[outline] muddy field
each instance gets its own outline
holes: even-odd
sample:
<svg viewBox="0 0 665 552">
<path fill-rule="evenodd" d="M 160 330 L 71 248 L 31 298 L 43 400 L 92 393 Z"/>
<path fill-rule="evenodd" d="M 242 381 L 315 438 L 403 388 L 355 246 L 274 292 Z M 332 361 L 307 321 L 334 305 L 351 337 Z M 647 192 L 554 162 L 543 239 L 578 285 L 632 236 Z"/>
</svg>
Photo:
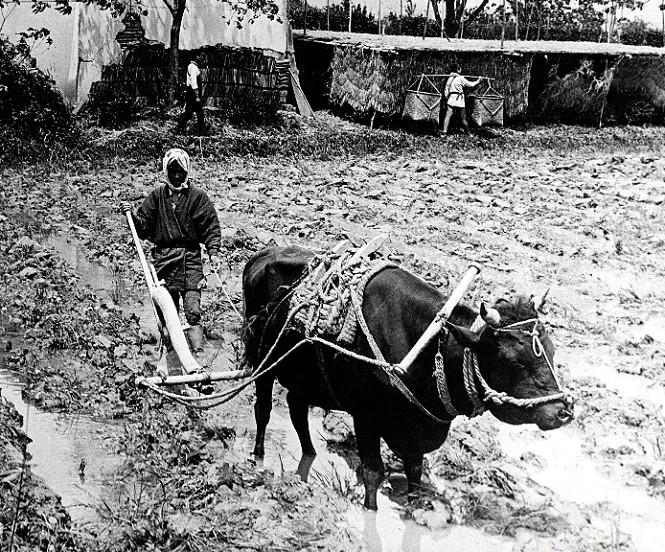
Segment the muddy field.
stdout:
<svg viewBox="0 0 665 552">
<path fill-rule="evenodd" d="M 345 417 L 311 413 L 319 454 L 308 485 L 296 479 L 299 448 L 282 403 L 271 421 L 266 461 L 259 465 L 251 456 L 253 430 L 252 388 L 214 410 L 193 411 L 134 386 L 135 375 L 153 374 L 160 360 L 151 310 L 128 230 L 116 207 L 119 200 L 138 201 L 161 180 L 159 153 L 175 139 L 154 123 L 121 132 L 90 131 L 91 157 L 4 170 L 0 193 L 1 361 L 3 462 L 0 468 L 2 542 L 20 550 L 85 550 L 93 544 L 101 550 L 220 550 L 523 551 L 616 550 L 652 552 L 665 543 L 665 258 L 665 163 L 661 128 L 590 129 L 570 127 L 503 129 L 472 136 L 418 136 L 357 126 L 319 112 L 314 122 L 286 113 L 283 127 L 253 130 L 224 128 L 205 138 L 176 138 L 193 154 L 194 180 L 208 191 L 220 215 L 228 264 L 225 276 L 230 302 L 218 288 L 205 291 L 207 347 L 217 369 L 235 368 L 240 356 L 240 275 L 246 258 L 266 244 L 297 244 L 323 250 L 346 238 L 359 243 L 385 233 L 384 255 L 446 291 L 452 288 L 471 262 L 484 269 L 465 301 L 491 300 L 516 293 L 538 294 L 550 287 L 547 323 L 557 349 L 556 362 L 563 382 L 576 397 L 576 418 L 569 426 L 552 432 L 503 425 L 488 414 L 473 420 L 457 418 L 445 447 L 427 456 L 426 491 L 412 504 L 403 500 L 399 461 L 384 450 L 389 472 L 376 514 L 363 511 L 353 440 Z M 11 403 L 23 414 L 22 426 L 32 440 L 23 456 L 21 425 Z"/>
</svg>

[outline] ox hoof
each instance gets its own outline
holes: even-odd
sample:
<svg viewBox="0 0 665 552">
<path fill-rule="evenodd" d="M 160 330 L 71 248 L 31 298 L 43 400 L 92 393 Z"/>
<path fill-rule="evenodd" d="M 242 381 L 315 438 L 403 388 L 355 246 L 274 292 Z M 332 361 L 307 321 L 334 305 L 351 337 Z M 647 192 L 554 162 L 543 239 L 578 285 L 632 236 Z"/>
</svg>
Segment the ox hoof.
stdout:
<svg viewBox="0 0 665 552">
<path fill-rule="evenodd" d="M 253 457 L 254 456 L 258 459 L 263 459 L 265 455 L 265 453 L 263 448 L 258 448 L 257 446 L 252 453 Z"/>
<path fill-rule="evenodd" d="M 372 500 L 366 498 L 364 502 L 364 507 L 369 510 L 376 511 L 377 511 L 378 507 L 376 497 Z"/>
</svg>

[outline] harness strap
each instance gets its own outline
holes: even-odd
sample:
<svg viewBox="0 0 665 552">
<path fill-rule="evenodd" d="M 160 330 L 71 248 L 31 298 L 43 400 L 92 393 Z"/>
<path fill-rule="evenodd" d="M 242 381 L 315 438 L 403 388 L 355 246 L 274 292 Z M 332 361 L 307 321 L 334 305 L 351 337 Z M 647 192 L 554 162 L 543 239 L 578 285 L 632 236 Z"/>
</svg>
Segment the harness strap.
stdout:
<svg viewBox="0 0 665 552">
<path fill-rule="evenodd" d="M 363 332 L 369 344 L 371 349 L 377 360 L 383 363 L 384 372 L 388 375 L 392 385 L 396 387 L 407 399 L 430 418 L 440 424 L 447 424 L 451 422 L 443 420 L 433 414 L 415 397 L 402 380 L 395 372 L 393 366 L 388 364 L 378 345 L 372 335 L 366 323 L 359 300 L 355 292 L 355 290 L 351 289 L 351 295 L 352 303 L 356 311 L 356 316 L 359 326 Z"/>
<path fill-rule="evenodd" d="M 437 388 L 440 398 L 447 412 L 454 417 L 461 414 L 459 413 L 452 403 L 445 375 L 443 357 L 440 351 L 438 349 L 435 358 L 435 365 L 434 376 L 436 380 Z"/>
</svg>

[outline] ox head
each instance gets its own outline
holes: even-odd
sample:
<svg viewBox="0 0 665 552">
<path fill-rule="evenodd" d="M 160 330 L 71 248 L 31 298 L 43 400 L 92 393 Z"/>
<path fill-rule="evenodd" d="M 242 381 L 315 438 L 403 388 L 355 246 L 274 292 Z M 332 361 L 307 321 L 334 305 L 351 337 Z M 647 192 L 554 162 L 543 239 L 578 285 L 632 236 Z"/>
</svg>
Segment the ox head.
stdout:
<svg viewBox="0 0 665 552">
<path fill-rule="evenodd" d="M 485 323 L 481 329 L 475 332 L 448 322 L 448 329 L 460 345 L 471 350 L 476 355 L 480 376 L 476 376 L 481 395 L 490 411 L 500 420 L 511 424 L 534 423 L 542 430 L 556 429 L 572 420 L 572 400 L 561 391 L 554 370 L 554 347 L 543 325 L 538 319 L 538 310 L 543 307 L 545 300 L 544 296 L 536 298 L 519 297 L 512 301 L 501 299 L 491 309 L 482 304 L 479 315 Z"/>
</svg>

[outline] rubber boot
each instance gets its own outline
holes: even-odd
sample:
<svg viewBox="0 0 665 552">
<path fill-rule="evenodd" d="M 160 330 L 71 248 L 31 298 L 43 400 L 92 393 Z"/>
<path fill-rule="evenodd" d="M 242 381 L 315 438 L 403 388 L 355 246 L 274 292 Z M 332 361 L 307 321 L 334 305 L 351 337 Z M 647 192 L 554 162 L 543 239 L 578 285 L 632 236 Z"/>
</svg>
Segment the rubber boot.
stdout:
<svg viewBox="0 0 665 552">
<path fill-rule="evenodd" d="M 187 335 L 192 354 L 202 368 L 206 368 L 206 365 L 204 361 L 204 339 L 202 327 L 199 325 L 194 325 L 189 328 Z"/>
<path fill-rule="evenodd" d="M 175 350 L 167 351 L 166 357 L 166 361 L 168 373 L 169 376 L 179 375 L 183 375 L 183 368 L 179 358 Z"/>
</svg>

